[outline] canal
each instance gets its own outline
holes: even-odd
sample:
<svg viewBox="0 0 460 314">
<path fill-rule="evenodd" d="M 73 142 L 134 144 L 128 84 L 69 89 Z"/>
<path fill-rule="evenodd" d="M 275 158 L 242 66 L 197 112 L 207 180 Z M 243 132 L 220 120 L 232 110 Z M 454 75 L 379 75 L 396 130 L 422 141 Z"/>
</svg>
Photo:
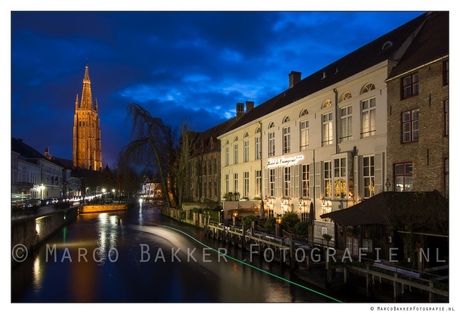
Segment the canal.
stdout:
<svg viewBox="0 0 460 314">
<path fill-rule="evenodd" d="M 159 208 L 138 208 L 127 211 L 79 215 L 76 221 L 55 233 L 39 246 L 27 260 L 12 269 L 11 282 L 11 303 L 222 303 L 246 303 L 277 302 L 316 303 L 365 302 L 365 300 L 352 300 L 326 295 L 290 276 L 289 267 L 249 257 L 248 253 L 231 246 L 226 246 L 205 237 L 200 229 L 177 222 L 161 215 Z"/>
</svg>

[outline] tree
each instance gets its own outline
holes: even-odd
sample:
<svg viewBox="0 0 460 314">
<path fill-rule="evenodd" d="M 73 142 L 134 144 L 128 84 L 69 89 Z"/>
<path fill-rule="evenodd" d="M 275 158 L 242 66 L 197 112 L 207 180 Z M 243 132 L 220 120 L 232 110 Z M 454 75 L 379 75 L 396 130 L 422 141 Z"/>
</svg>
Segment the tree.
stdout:
<svg viewBox="0 0 460 314">
<path fill-rule="evenodd" d="M 160 181 L 164 190 L 163 196 L 168 207 L 171 207 L 176 197 L 174 191 L 175 184 L 174 180 L 174 176 L 171 176 L 171 171 L 174 167 L 175 158 L 174 145 L 174 138 L 172 129 L 164 124 L 162 120 L 152 116 L 147 110 L 136 104 L 130 104 L 128 107 L 128 116 L 133 117 L 132 134 L 134 140 L 129 143 L 122 151 L 120 161 L 122 165 L 131 164 L 138 168 L 141 165 L 155 167 L 158 171 Z"/>
<path fill-rule="evenodd" d="M 296 223 L 294 227 L 295 233 L 296 235 L 303 236 L 307 236 L 308 234 L 308 222 L 304 221 L 300 221 Z"/>
<path fill-rule="evenodd" d="M 282 225 L 285 226 L 288 232 L 293 233 L 295 232 L 295 226 L 300 220 L 298 216 L 295 212 L 287 212 L 283 215 L 282 220 Z"/>
<path fill-rule="evenodd" d="M 176 191 L 178 207 L 181 208 L 184 198 L 191 198 L 191 175 L 192 177 L 191 168 L 191 157 L 196 139 L 196 133 L 190 132 L 187 128 L 187 124 L 182 127 L 179 144 L 179 148 L 175 151 L 177 151 L 175 168 L 173 169 L 175 173 Z"/>
<path fill-rule="evenodd" d="M 276 218 L 272 217 L 267 219 L 264 225 L 264 227 L 267 233 L 269 233 L 273 234 L 275 232 Z"/>
</svg>

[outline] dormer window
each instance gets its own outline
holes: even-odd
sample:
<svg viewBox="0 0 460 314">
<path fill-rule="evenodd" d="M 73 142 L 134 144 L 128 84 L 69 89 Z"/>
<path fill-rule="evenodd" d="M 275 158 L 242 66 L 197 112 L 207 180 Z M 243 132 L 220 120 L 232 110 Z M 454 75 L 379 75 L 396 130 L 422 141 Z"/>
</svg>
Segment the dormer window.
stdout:
<svg viewBox="0 0 460 314">
<path fill-rule="evenodd" d="M 387 49 L 388 49 L 393 46 L 393 42 L 389 41 L 385 42 L 382 46 L 381 50 L 383 51 Z"/>
</svg>

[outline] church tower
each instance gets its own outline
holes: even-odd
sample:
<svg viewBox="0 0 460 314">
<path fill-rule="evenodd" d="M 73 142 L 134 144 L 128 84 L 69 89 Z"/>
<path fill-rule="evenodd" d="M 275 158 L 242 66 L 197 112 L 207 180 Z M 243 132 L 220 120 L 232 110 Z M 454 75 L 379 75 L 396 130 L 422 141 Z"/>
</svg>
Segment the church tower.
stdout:
<svg viewBox="0 0 460 314">
<path fill-rule="evenodd" d="M 98 106 L 97 99 L 93 106 L 91 84 L 88 67 L 86 64 L 83 82 L 83 86 L 80 103 L 78 93 L 75 102 L 75 108 L 73 134 L 73 166 L 90 170 L 98 171 L 102 170 L 101 132 L 100 127 L 100 120 L 98 114 Z"/>
</svg>

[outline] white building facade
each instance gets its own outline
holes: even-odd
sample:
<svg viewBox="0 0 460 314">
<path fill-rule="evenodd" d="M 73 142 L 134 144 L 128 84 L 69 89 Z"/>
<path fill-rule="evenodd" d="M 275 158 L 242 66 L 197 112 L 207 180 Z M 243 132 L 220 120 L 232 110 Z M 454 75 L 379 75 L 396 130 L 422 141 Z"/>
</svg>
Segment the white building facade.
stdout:
<svg viewBox="0 0 460 314">
<path fill-rule="evenodd" d="M 386 176 L 387 144 L 387 79 L 390 72 L 412 39 L 421 21 L 416 19 L 367 45 L 302 80 L 298 71 L 289 73 L 289 89 L 256 107 L 229 131 L 219 137 L 222 144 L 222 192 L 236 191 L 250 200 L 261 198 L 268 216 L 278 217 L 287 212 L 296 212 L 301 220 L 310 222 L 314 226 L 313 241 L 320 242 L 324 233 L 334 235 L 334 224 L 327 219 L 320 219 L 322 214 L 350 207 L 384 190 L 388 184 Z"/>
</svg>

